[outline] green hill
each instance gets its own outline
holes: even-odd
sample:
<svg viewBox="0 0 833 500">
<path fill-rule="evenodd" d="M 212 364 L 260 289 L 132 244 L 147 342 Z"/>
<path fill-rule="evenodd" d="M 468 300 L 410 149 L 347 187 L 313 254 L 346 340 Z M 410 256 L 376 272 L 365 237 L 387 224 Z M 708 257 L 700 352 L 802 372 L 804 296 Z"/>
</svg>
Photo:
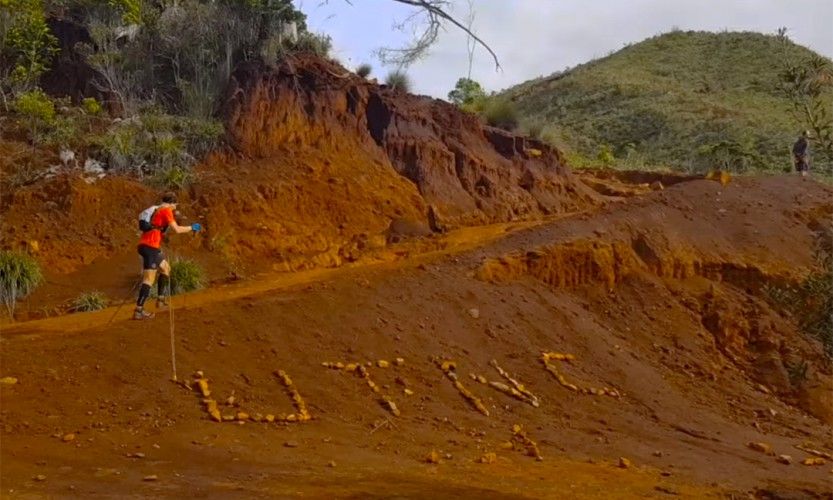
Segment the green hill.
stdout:
<svg viewBox="0 0 833 500">
<path fill-rule="evenodd" d="M 779 91 L 779 76 L 785 57 L 794 62 L 805 61 L 817 54 L 788 40 L 756 33 L 673 32 L 646 40 L 567 71 L 524 83 L 505 91 L 504 95 L 516 102 L 525 127 L 564 148 L 577 164 L 586 158 L 633 167 L 663 166 L 696 171 L 718 166 L 736 171 L 790 168 L 790 147 L 802 125 L 791 115 L 791 101 Z"/>
</svg>

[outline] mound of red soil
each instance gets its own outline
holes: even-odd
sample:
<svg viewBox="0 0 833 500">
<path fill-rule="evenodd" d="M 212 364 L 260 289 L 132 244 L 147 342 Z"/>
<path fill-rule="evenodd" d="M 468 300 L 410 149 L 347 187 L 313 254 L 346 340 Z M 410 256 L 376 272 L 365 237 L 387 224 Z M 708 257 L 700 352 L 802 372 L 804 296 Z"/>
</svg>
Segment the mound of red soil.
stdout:
<svg viewBox="0 0 833 500">
<path fill-rule="evenodd" d="M 113 311 L 56 318 L 5 329 L 0 352 L 1 377 L 15 377 L 16 383 L 0 383 L 0 465 L 5 489 L 32 495 L 275 496 L 352 497 L 373 496 L 436 497 L 437 490 L 456 498 L 551 498 L 563 491 L 576 498 L 737 495 L 758 491 L 762 497 L 829 497 L 830 466 L 801 465 L 803 460 L 833 453 L 829 425 L 793 405 L 803 389 L 829 395 L 830 368 L 817 341 L 798 332 L 795 319 L 775 312 L 761 291 L 763 284 L 796 279 L 812 269 L 815 229 L 833 214 L 831 188 L 796 178 L 739 179 L 725 187 L 709 180 L 685 183 L 603 209 L 519 231 L 474 250 L 402 264 L 340 269 L 290 287 L 248 282 L 176 298 L 176 355 L 181 380 L 203 369 L 224 423 L 212 421 L 201 394 L 167 381 L 172 371 L 167 315 L 145 323 L 126 320 L 126 313 L 110 324 Z M 298 402 L 276 374 L 279 369 L 290 375 L 313 420 L 278 424 L 259 420 L 298 413 Z M 493 360 L 538 400 L 538 406 L 503 389 L 514 385 L 495 368 Z M 806 379 L 781 375 L 799 360 L 807 365 Z M 442 359 L 456 363 L 457 384 L 441 369 Z M 542 361 L 542 351 L 573 355 L 573 359 L 550 358 L 550 370 Z M 331 369 L 336 362 L 364 364 L 364 370 Z M 534 448 L 512 430 L 516 424 L 538 445 Z"/>
</svg>

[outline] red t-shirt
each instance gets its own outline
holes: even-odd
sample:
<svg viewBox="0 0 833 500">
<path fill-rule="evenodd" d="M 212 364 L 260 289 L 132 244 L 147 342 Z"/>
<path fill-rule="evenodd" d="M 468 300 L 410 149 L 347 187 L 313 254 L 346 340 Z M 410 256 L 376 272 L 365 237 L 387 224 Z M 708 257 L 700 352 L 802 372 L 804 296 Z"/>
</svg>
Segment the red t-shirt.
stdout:
<svg viewBox="0 0 833 500">
<path fill-rule="evenodd" d="M 170 207 L 159 207 L 151 218 L 151 224 L 156 227 L 162 228 L 166 228 L 169 224 L 175 220 L 172 208 Z M 161 247 L 162 239 L 162 231 L 159 229 L 154 229 L 142 233 L 139 243 L 157 249 Z"/>
</svg>

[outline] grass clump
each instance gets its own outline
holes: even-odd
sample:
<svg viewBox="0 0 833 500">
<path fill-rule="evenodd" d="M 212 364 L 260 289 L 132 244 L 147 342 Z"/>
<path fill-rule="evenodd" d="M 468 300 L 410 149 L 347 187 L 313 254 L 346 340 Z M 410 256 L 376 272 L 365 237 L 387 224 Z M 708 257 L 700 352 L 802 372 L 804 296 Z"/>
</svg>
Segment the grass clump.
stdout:
<svg viewBox="0 0 833 500">
<path fill-rule="evenodd" d="M 410 77 L 404 71 L 395 70 L 388 74 L 385 80 L 387 86 L 394 90 L 400 90 L 407 93 L 411 92 L 412 85 Z"/>
<path fill-rule="evenodd" d="M 70 310 L 73 312 L 88 312 L 101 310 L 107 307 L 108 301 L 107 297 L 102 292 L 96 291 L 89 291 L 81 294 L 72 301 Z"/>
<path fill-rule="evenodd" d="M 18 300 L 26 297 L 42 283 L 43 277 L 39 266 L 36 260 L 28 254 L 12 251 L 0 251 L 0 298 L 6 307 L 10 316 L 13 317 L 16 304 Z"/>
<path fill-rule="evenodd" d="M 482 114 L 487 123 L 491 126 L 511 131 L 517 128 L 519 121 L 519 116 L 518 111 L 514 103 L 507 99 L 498 97 L 489 99 L 485 105 Z"/>
<path fill-rule="evenodd" d="M 783 309 L 791 312 L 798 320 L 799 326 L 803 332 L 820 340 L 829 359 L 833 359 L 833 228 L 821 232 L 816 250 L 816 258 L 819 265 L 818 270 L 812 273 L 797 286 L 793 287 L 767 287 L 765 291 L 771 302 Z"/>
<path fill-rule="evenodd" d="M 357 75 L 363 78 L 367 78 L 372 72 L 372 67 L 370 64 L 364 63 L 358 66 L 355 71 Z"/>
<path fill-rule="evenodd" d="M 205 285 L 206 279 L 204 270 L 199 264 L 192 260 L 184 258 L 180 258 L 172 262 L 171 267 L 170 285 L 171 287 L 171 295 L 175 295 L 202 289 Z"/>
</svg>

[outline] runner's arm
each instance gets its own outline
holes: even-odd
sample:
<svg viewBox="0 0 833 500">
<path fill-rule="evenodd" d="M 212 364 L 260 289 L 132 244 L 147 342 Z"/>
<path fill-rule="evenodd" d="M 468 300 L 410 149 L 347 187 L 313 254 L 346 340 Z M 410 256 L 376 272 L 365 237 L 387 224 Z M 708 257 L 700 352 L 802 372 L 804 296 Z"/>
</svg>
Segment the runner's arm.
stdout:
<svg viewBox="0 0 833 500">
<path fill-rule="evenodd" d="M 191 232 L 193 231 L 192 226 L 182 226 L 178 225 L 176 221 L 172 220 L 169 224 L 168 227 L 172 229 L 175 233 L 179 234 Z"/>
</svg>

